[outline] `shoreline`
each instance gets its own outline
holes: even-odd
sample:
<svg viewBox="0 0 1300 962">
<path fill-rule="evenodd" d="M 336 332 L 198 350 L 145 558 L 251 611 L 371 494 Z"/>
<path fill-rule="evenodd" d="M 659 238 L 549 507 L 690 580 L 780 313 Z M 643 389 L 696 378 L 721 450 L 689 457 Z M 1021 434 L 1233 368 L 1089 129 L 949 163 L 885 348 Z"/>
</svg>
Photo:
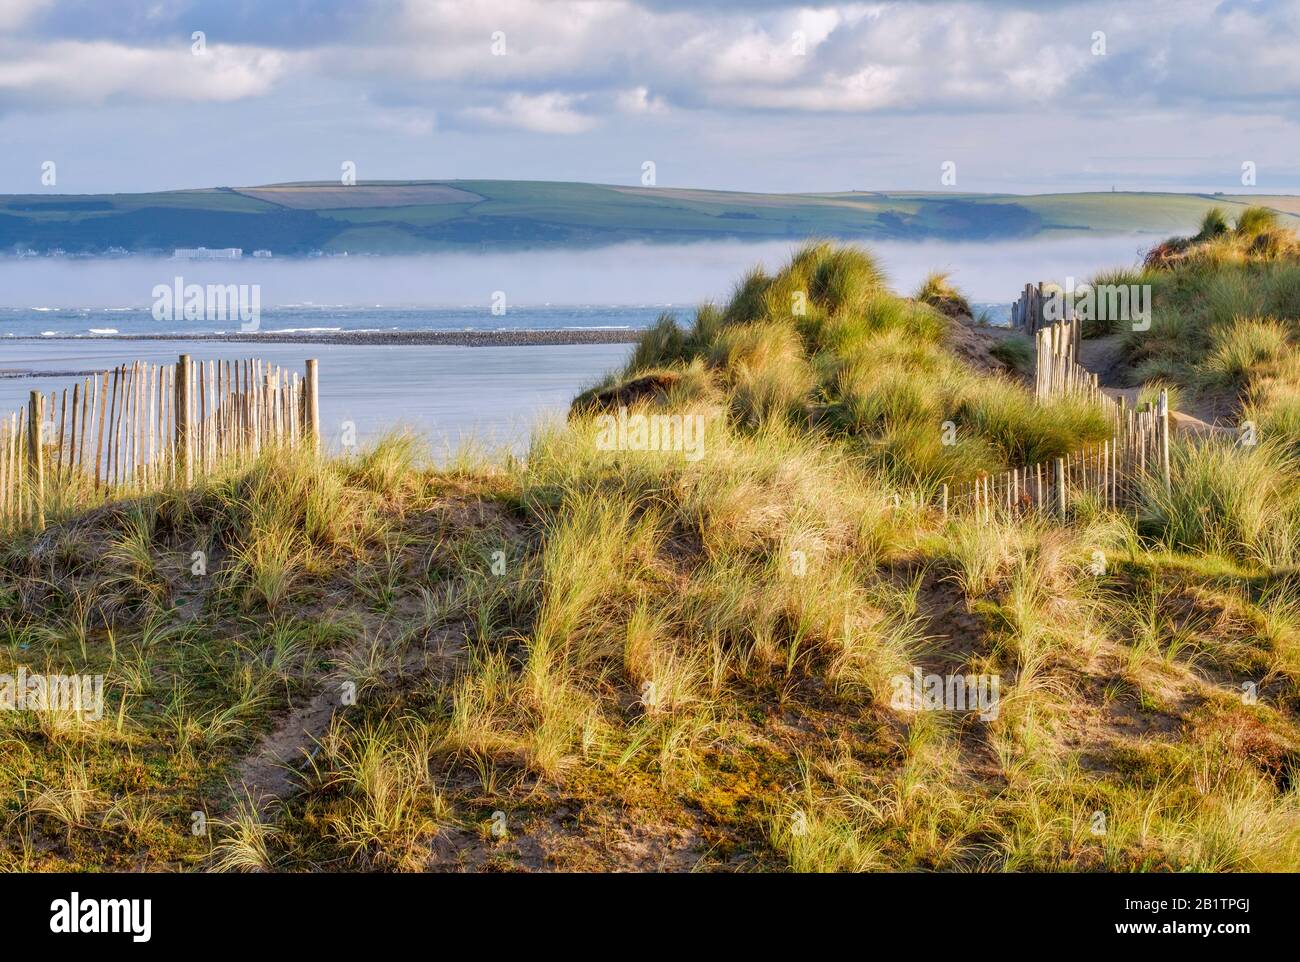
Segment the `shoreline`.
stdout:
<svg viewBox="0 0 1300 962">
<path fill-rule="evenodd" d="M 0 338 L 0 343 L 69 341 L 78 343 L 133 341 L 248 343 L 401 346 L 421 345 L 432 346 L 546 346 L 637 343 L 643 334 L 642 330 L 536 330 L 510 331 L 422 331 L 312 332 L 299 334 L 245 333 L 182 335 L 176 334 L 50 335 L 23 335 Z"/>
<path fill-rule="evenodd" d="M 0 369 L 0 380 L 33 378 L 34 377 L 88 377 L 100 373 L 100 370 L 70 370 L 66 371 L 60 370 L 50 371 L 10 368 Z"/>
</svg>

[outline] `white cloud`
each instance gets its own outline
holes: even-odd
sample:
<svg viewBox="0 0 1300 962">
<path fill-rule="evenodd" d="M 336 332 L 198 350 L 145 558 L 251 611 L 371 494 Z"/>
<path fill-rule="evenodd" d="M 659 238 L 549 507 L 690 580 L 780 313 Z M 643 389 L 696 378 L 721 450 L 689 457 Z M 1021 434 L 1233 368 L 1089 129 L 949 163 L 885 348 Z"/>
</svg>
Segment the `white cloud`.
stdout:
<svg viewBox="0 0 1300 962">
<path fill-rule="evenodd" d="M 900 87 L 901 73 L 896 68 L 869 66 L 848 75 L 824 75 L 814 83 L 796 86 L 761 88 L 739 86 L 717 91 L 710 99 L 717 105 L 807 111 L 870 111 L 903 105 L 904 97 Z"/>
<path fill-rule="evenodd" d="M 543 133 L 572 134 L 590 130 L 596 123 L 594 117 L 573 110 L 576 97 L 550 91 L 539 95 L 511 94 L 500 105 L 466 108 L 461 114 L 466 118 L 493 126 L 508 127 Z"/>
<path fill-rule="evenodd" d="M 651 95 L 647 87 L 639 86 L 628 90 L 619 91 L 616 96 L 616 105 L 621 112 L 632 114 L 662 114 L 668 112 L 668 105 L 662 98 Z"/>
<path fill-rule="evenodd" d="M 48 8 L 53 5 L 53 0 L 0 0 L 0 30 L 13 30 L 22 26 L 29 21 L 36 12 Z"/>
<path fill-rule="evenodd" d="M 376 73 L 423 80 L 457 80 L 490 84 L 508 84 L 526 79 L 540 84 L 559 77 L 602 77 L 628 55 L 627 41 L 637 37 L 637 24 L 648 25 L 656 19 L 623 0 L 496 0 L 468 3 L 463 0 L 407 0 L 389 23 L 381 41 L 358 50 L 353 46 L 336 46 L 333 67 L 344 72 Z"/>
<path fill-rule="evenodd" d="M 1063 99 L 1128 101 L 1134 94 L 1151 101 L 1178 95 L 1163 88 L 1158 64 L 1170 61 L 1168 34 L 1189 30 L 1176 55 L 1193 69 L 1169 73 L 1173 81 L 1196 84 L 1194 63 L 1205 43 L 1191 34 L 1228 26 L 1258 65 L 1243 79 L 1228 70 L 1215 71 L 1214 87 L 1229 97 L 1234 87 L 1284 83 L 1293 72 L 1286 43 L 1269 38 L 1254 10 L 1222 15 L 1214 0 L 1152 4 L 1136 23 L 1122 4 L 1033 6 L 972 3 L 844 4 L 813 8 L 742 5 L 717 8 L 670 4 L 652 9 L 623 0 L 609 2 L 513 0 L 467 4 L 446 0 L 409 0 L 376 40 L 362 46 L 337 46 L 329 51 L 327 69 L 395 99 L 474 102 L 489 94 L 554 92 L 588 99 L 587 111 L 650 112 L 634 91 L 653 90 L 660 109 L 702 107 L 810 112 L 1004 110 L 1038 106 Z M 1113 58 L 1094 58 L 1089 50 L 1094 29 L 1108 29 Z M 1209 53 L 1210 61 L 1245 56 L 1242 50 Z M 504 38 L 505 56 L 493 56 L 493 35 Z"/>
<path fill-rule="evenodd" d="M 209 45 L 205 54 L 193 54 L 188 46 L 169 49 L 131 47 L 116 43 L 63 41 L 37 46 L 12 42 L 0 43 L 0 99 L 19 106 L 101 104 L 112 99 L 144 101 L 232 101 L 265 94 L 285 72 L 293 56 L 276 50 Z"/>
<path fill-rule="evenodd" d="M 0 43 L 0 96 L 6 104 L 42 106 L 126 100 L 233 100 L 264 95 L 286 76 L 319 86 L 336 79 L 380 104 L 419 107 L 498 126 L 568 134 L 589 129 L 606 115 L 678 113 L 698 108 L 816 113 L 999 111 L 1174 105 L 1197 102 L 1222 111 L 1294 109 L 1300 87 L 1300 59 L 1292 55 L 1300 30 L 1300 7 L 1293 3 L 1232 0 L 1151 0 L 1137 13 L 1119 0 L 1078 4 L 943 2 L 908 4 L 836 4 L 806 8 L 755 2 L 716 6 L 624 0 L 373 0 L 364 15 L 365 28 L 296 54 L 267 47 L 211 46 L 207 60 L 191 57 L 184 41 L 175 47 L 130 46 L 124 42 L 55 40 Z M 0 0 L 0 25 L 21 25 L 50 0 Z M 1095 30 L 1107 32 L 1108 56 L 1095 58 L 1089 50 Z M 503 39 L 505 55 L 494 55 L 494 35 Z"/>
<path fill-rule="evenodd" d="M 704 79 L 713 84 L 778 84 L 798 77 L 809 63 L 808 54 L 796 55 L 793 37 L 772 36 L 759 30 L 752 30 L 727 42 L 715 32 L 700 38 L 694 45 L 697 51 L 704 53 L 700 65 Z"/>
</svg>

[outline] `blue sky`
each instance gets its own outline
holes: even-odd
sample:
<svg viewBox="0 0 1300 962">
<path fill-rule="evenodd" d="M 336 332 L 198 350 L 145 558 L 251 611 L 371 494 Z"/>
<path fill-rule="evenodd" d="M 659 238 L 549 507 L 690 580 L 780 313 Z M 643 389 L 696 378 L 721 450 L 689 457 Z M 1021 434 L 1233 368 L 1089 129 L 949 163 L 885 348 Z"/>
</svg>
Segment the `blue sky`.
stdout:
<svg viewBox="0 0 1300 962">
<path fill-rule="evenodd" d="M 1299 192 L 1300 1 L 1007 2 L 796 5 L 766 0 L 698 4 L 679 0 L 459 0 L 275 0 L 0 0 L 0 193 L 129 191 L 338 178 L 342 162 L 353 161 L 361 179 L 506 178 L 638 183 L 644 160 L 655 161 L 658 185 L 752 190 L 940 189 L 944 162 L 956 163 L 957 189 L 1020 192 L 1121 189 Z M 1243 189 L 1240 168 L 1248 160 L 1257 166 L 1257 186 Z M 57 187 L 40 184 L 45 161 L 56 163 Z"/>
</svg>

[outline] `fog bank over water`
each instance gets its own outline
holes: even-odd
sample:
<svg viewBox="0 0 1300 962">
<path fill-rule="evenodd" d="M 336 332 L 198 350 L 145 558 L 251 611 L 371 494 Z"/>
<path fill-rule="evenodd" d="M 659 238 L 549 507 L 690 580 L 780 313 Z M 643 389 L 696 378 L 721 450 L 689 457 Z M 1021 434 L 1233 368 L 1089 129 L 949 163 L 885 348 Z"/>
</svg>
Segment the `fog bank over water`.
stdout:
<svg viewBox="0 0 1300 962">
<path fill-rule="evenodd" d="M 454 253 L 408 257 L 342 257 L 295 260 L 195 262 L 135 257 L 109 260 L 76 260 L 48 257 L 0 260 L 0 308 L 148 308 L 152 303 L 154 285 L 173 283 L 175 276 L 196 284 L 260 284 L 263 307 L 310 304 L 349 306 L 487 306 L 496 291 L 504 291 L 509 305 L 692 305 L 707 299 L 724 300 L 742 274 L 757 263 L 776 270 L 799 244 L 790 242 L 708 243 L 688 245 L 622 245 L 598 249 L 500 253 Z M 949 270 L 957 286 L 976 302 L 1010 302 L 1026 281 L 1085 277 L 1103 268 L 1132 265 L 1157 239 L 1152 235 L 1102 235 L 1093 237 L 992 242 L 872 242 L 864 245 L 878 256 L 895 290 L 907 293 L 931 270 Z"/>
</svg>

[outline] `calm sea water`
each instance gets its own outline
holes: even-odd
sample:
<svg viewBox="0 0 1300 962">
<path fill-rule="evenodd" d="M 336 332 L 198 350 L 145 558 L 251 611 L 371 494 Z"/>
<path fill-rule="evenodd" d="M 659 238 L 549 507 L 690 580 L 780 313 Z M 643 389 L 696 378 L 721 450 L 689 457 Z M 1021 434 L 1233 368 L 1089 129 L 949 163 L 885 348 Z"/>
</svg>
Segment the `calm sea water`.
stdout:
<svg viewBox="0 0 1300 962">
<path fill-rule="evenodd" d="M 524 451 L 530 429 L 541 419 L 563 417 L 573 396 L 608 372 L 622 367 L 633 349 L 631 344 L 501 347 L 304 345 L 166 341 L 117 341 L 107 340 L 11 342 L 0 349 L 0 366 L 49 373 L 17 378 L 0 377 L 0 412 L 8 412 L 25 402 L 33 389 L 47 393 L 68 388 L 78 379 L 72 372 L 99 370 L 135 360 L 169 364 L 183 352 L 202 359 L 231 360 L 256 356 L 272 364 L 301 371 L 307 357 L 319 358 L 322 433 L 335 447 L 346 422 L 353 422 L 362 447 L 385 430 L 406 425 L 428 436 L 436 457 L 471 439 L 484 446 Z"/>
<path fill-rule="evenodd" d="M 260 332 L 276 334 L 320 334 L 347 331 L 381 332 L 400 331 L 487 331 L 581 329 L 640 329 L 652 324 L 662 311 L 674 311 L 681 317 L 690 317 L 690 309 L 667 304 L 626 306 L 594 305 L 508 307 L 504 315 L 493 315 L 488 307 L 386 307 L 309 304 L 261 308 Z M 143 307 L 64 307 L 62 306 L 0 307 L 0 339 L 16 337 L 87 337 L 121 335 L 173 335 L 239 333 L 239 320 L 220 322 L 155 320 L 150 309 Z M 0 345 L 0 361 L 8 353 Z"/>
<path fill-rule="evenodd" d="M 260 331 L 264 333 L 314 335 L 344 332 L 573 330 L 640 330 L 652 324 L 663 313 L 670 313 L 686 324 L 693 318 L 694 307 L 667 304 L 643 306 L 597 305 L 521 307 L 511 309 L 502 317 L 481 309 L 436 307 L 398 308 L 299 306 L 262 309 Z M 239 333 L 239 322 L 156 321 L 149 310 L 138 308 L 0 308 L 0 368 L 9 352 L 2 341 L 18 337 L 81 338 L 111 337 L 115 335 L 171 335 Z M 991 323 L 1007 323 L 1010 303 L 976 302 L 973 306 L 976 314 L 986 313 Z"/>
</svg>

